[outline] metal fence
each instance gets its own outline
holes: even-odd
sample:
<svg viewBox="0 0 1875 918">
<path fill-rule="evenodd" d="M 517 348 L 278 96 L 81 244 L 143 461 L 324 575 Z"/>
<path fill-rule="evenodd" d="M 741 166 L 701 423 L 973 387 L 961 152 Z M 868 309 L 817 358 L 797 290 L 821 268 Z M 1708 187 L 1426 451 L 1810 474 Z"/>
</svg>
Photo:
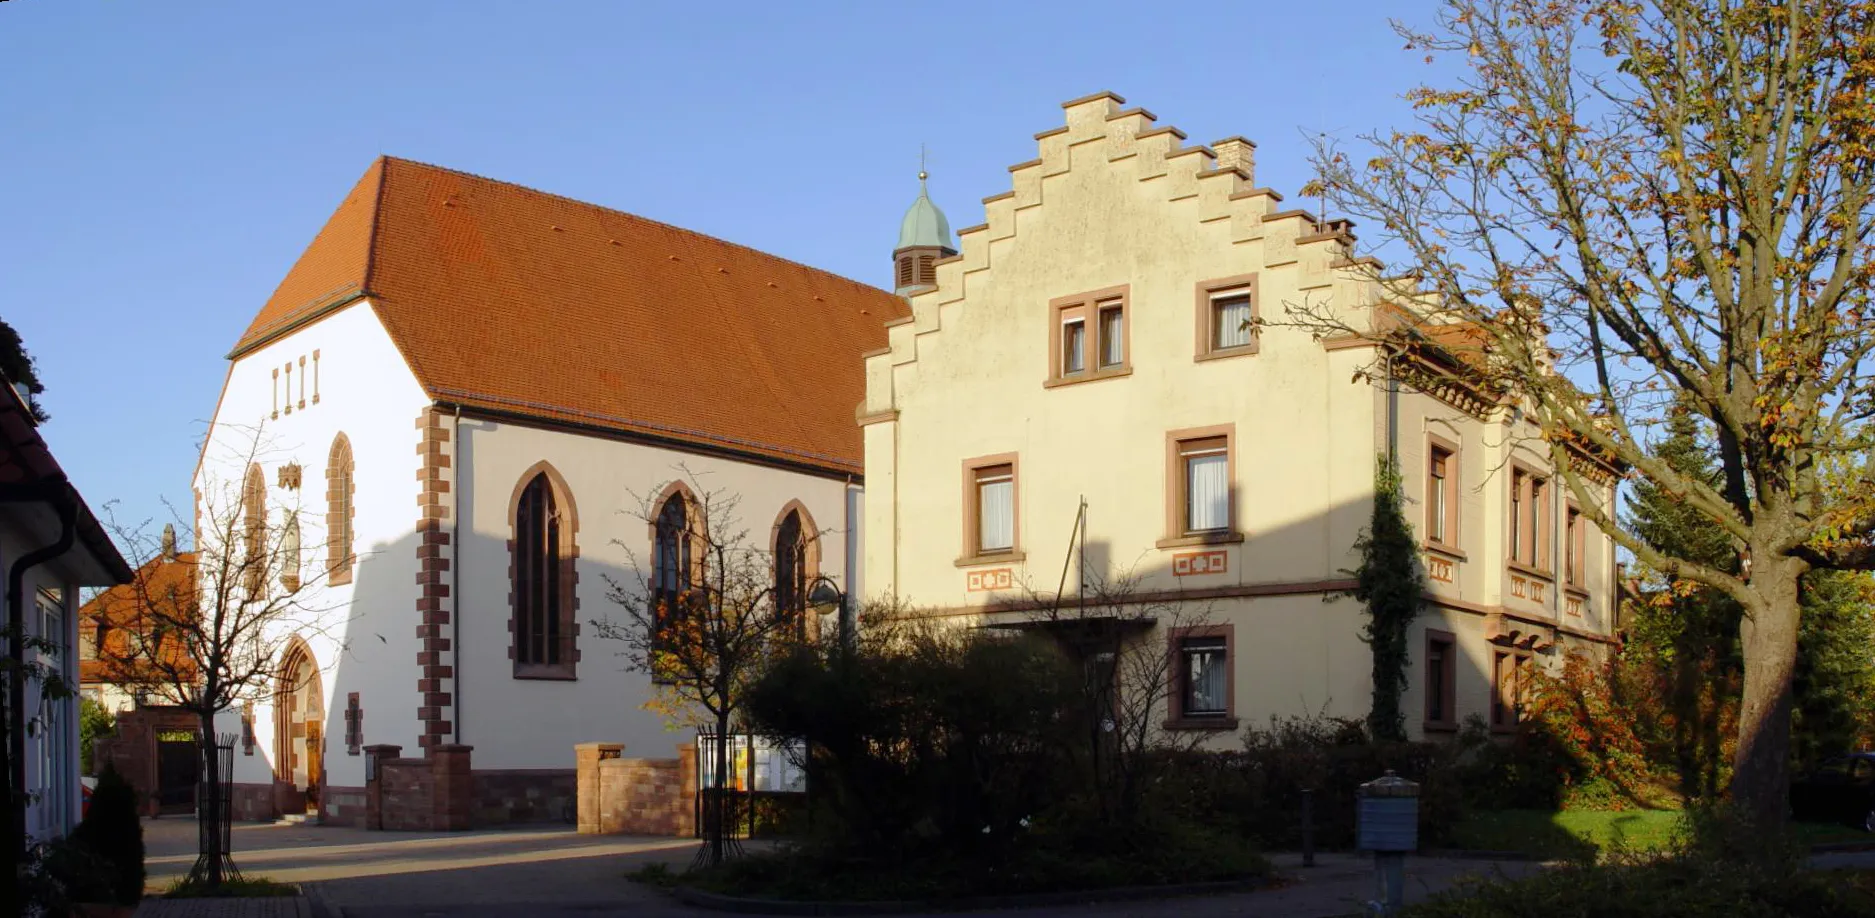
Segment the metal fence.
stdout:
<svg viewBox="0 0 1875 918">
<path fill-rule="evenodd" d="M 730 797 L 732 831 L 752 838 L 759 830 L 760 812 L 766 808 L 773 812 L 792 803 L 805 807 L 808 788 L 805 770 L 806 744 L 799 740 L 782 740 L 746 733 L 717 734 L 711 726 L 698 727 L 695 741 L 696 769 L 695 827 L 700 838 L 705 824 L 704 809 L 706 796 L 717 790 L 717 752 L 725 743 L 727 747 L 727 768 L 723 776 L 722 791 Z"/>
</svg>

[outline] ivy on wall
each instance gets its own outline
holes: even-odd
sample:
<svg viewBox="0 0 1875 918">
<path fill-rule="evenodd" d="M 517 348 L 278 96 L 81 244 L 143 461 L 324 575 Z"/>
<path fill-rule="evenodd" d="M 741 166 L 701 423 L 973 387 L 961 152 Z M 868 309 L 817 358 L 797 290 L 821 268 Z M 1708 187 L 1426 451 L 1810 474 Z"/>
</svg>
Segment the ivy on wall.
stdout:
<svg viewBox="0 0 1875 918">
<path fill-rule="evenodd" d="M 1360 568 L 1348 572 L 1357 583 L 1348 594 L 1364 604 L 1368 620 L 1361 635 L 1372 651 L 1372 703 L 1367 723 L 1370 734 L 1377 739 L 1405 740 L 1405 722 L 1400 703 L 1407 684 L 1408 650 L 1408 629 L 1420 609 L 1426 584 L 1414 534 L 1404 512 L 1404 496 L 1397 460 L 1383 453 L 1377 457 L 1371 522 L 1354 545 L 1361 558 Z"/>
</svg>

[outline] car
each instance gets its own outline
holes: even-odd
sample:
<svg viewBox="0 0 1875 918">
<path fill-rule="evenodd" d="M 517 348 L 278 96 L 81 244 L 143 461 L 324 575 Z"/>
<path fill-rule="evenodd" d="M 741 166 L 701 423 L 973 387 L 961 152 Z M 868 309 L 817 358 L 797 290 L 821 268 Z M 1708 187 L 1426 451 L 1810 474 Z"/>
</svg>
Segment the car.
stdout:
<svg viewBox="0 0 1875 918">
<path fill-rule="evenodd" d="M 82 776 L 81 781 L 81 819 L 88 815 L 88 810 L 93 791 L 97 785 L 99 779 L 89 776 Z"/>
<path fill-rule="evenodd" d="M 1833 757 L 1823 761 L 1807 774 L 1793 781 L 1790 790 L 1791 814 L 1798 821 L 1841 822 L 1875 833 L 1875 751 Z"/>
</svg>

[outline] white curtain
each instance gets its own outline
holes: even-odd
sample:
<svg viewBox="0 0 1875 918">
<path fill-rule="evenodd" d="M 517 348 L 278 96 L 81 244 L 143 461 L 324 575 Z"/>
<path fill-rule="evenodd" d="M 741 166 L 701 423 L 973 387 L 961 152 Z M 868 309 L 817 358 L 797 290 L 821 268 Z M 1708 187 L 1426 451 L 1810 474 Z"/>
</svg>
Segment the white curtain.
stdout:
<svg viewBox="0 0 1875 918">
<path fill-rule="evenodd" d="M 1229 483 L 1227 456 L 1221 452 L 1187 457 L 1189 529 L 1193 531 L 1225 530 L 1229 525 Z"/>
<path fill-rule="evenodd" d="M 1063 324 L 1063 374 L 1081 373 L 1085 367 L 1085 323 L 1079 319 Z"/>
<path fill-rule="evenodd" d="M 985 481 L 979 485 L 979 550 L 984 551 L 1008 550 L 1013 548 L 1013 480 L 1006 479 Z"/>
<path fill-rule="evenodd" d="M 1247 296 L 1216 300 L 1216 347 L 1225 348 L 1241 346 L 1249 344 L 1251 339 L 1251 330 L 1248 325 L 1251 318 L 1251 305 Z"/>
<path fill-rule="evenodd" d="M 1102 311 L 1101 345 L 1102 349 L 1101 366 L 1118 366 L 1124 362 L 1124 349 L 1123 314 L 1120 309 L 1115 308 Z"/>
<path fill-rule="evenodd" d="M 1227 711 L 1226 696 L 1227 675 L 1225 653 L 1222 648 L 1207 648 L 1188 652 L 1190 670 L 1187 675 L 1189 690 L 1186 713 L 1217 713 Z"/>
</svg>

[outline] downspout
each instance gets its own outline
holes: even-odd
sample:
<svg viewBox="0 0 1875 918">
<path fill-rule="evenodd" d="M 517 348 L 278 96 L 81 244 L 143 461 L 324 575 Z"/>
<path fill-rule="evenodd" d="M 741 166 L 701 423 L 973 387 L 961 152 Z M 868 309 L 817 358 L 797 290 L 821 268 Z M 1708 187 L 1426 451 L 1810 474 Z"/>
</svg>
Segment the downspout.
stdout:
<svg viewBox="0 0 1875 918">
<path fill-rule="evenodd" d="M 1398 381 L 1394 371 L 1395 352 L 1390 346 L 1386 352 L 1386 383 L 1387 395 L 1386 418 L 1386 443 L 1389 462 L 1397 464 L 1399 394 Z"/>
<path fill-rule="evenodd" d="M 460 627 L 463 610 L 459 583 L 462 550 L 461 499 L 464 476 L 460 459 L 461 446 L 460 431 L 461 407 L 459 403 L 454 406 L 451 445 L 452 504 L 451 525 L 450 601 L 452 609 L 451 622 L 451 670 L 453 713 L 451 730 L 453 743 L 463 744 L 462 727 L 463 660 L 460 639 Z"/>
<path fill-rule="evenodd" d="M 855 594 L 859 579 L 856 575 L 859 563 L 860 549 L 856 535 L 855 488 L 854 477 L 848 474 L 843 485 L 844 551 L 843 570 L 844 588 L 841 592 L 842 602 L 839 611 L 839 634 L 848 642 L 855 641 L 857 628 L 856 613 L 858 598 Z"/>
<path fill-rule="evenodd" d="M 75 542 L 77 508 L 63 481 L 6 497 L 6 502 L 49 502 L 58 514 L 61 533 L 52 544 L 22 555 L 9 569 L 6 600 L 9 645 L 8 652 L 12 667 L 8 680 L 9 780 L 9 813 L 14 844 L 23 844 L 26 836 L 25 779 L 25 690 L 24 658 L 25 642 L 23 580 L 27 570 L 55 559 L 69 551 Z"/>
</svg>

